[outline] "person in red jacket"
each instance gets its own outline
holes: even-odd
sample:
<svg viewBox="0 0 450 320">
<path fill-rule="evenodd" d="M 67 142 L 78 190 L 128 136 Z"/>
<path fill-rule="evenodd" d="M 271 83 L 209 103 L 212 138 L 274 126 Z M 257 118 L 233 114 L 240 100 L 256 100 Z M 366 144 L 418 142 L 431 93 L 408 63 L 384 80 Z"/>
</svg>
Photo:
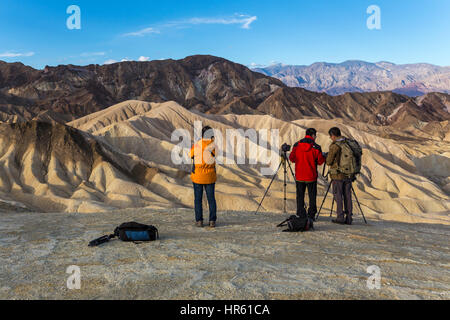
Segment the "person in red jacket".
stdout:
<svg viewBox="0 0 450 320">
<path fill-rule="evenodd" d="M 314 128 L 311 128 L 306 131 L 306 137 L 295 144 L 289 158 L 291 162 L 295 163 L 296 170 L 297 200 L 297 215 L 304 218 L 306 215 L 305 200 L 304 202 L 306 188 L 308 189 L 309 199 L 309 203 L 308 216 L 314 221 L 317 213 L 317 206 L 316 202 L 317 192 L 317 186 L 318 172 L 317 167 L 325 163 L 325 158 L 319 145 L 315 143 L 317 132 Z"/>
</svg>

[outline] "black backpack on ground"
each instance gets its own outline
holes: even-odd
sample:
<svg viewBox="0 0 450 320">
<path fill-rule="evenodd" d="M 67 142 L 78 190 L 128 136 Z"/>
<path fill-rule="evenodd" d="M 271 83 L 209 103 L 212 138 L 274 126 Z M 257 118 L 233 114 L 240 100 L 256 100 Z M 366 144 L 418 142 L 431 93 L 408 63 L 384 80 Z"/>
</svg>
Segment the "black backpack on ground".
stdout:
<svg viewBox="0 0 450 320">
<path fill-rule="evenodd" d="M 289 218 L 280 224 L 279 223 L 278 227 L 282 227 L 286 226 L 289 228 L 283 231 L 284 232 L 304 232 L 312 230 L 314 230 L 314 224 L 313 220 L 308 217 L 300 217 L 296 215 L 294 215 Z"/>
<path fill-rule="evenodd" d="M 115 229 L 114 234 L 101 237 L 101 238 L 91 241 L 89 244 L 90 247 L 95 247 L 110 241 L 111 239 L 118 238 L 122 241 L 129 242 L 154 241 L 159 240 L 159 233 L 157 227 L 137 223 L 135 222 L 129 222 L 121 225 Z"/>
</svg>

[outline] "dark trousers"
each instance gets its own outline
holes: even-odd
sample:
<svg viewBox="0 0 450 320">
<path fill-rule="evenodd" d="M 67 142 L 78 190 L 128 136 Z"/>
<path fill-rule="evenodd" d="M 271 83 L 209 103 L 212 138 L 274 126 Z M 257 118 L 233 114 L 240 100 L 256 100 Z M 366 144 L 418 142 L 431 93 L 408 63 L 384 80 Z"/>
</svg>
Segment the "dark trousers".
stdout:
<svg viewBox="0 0 450 320">
<path fill-rule="evenodd" d="M 204 185 L 196 184 L 194 183 L 195 207 L 195 214 L 197 222 L 203 221 L 203 208 L 202 204 L 203 196 L 203 190 L 206 190 L 207 197 L 209 205 L 210 217 L 210 222 L 217 222 L 217 206 L 215 198 L 215 184 Z"/>
<path fill-rule="evenodd" d="M 301 217 L 305 217 L 306 215 L 305 200 L 304 202 L 306 189 L 308 189 L 309 201 L 308 216 L 313 219 L 317 213 L 317 206 L 316 202 L 317 192 L 317 182 L 300 182 L 296 181 L 297 191 L 297 215 Z"/>
<path fill-rule="evenodd" d="M 346 179 L 342 180 L 332 180 L 334 198 L 336 202 L 337 206 L 337 220 L 341 222 L 352 222 L 352 218 L 353 214 L 352 209 L 352 179 Z M 344 210 L 344 205 L 345 207 L 345 213 Z"/>
</svg>

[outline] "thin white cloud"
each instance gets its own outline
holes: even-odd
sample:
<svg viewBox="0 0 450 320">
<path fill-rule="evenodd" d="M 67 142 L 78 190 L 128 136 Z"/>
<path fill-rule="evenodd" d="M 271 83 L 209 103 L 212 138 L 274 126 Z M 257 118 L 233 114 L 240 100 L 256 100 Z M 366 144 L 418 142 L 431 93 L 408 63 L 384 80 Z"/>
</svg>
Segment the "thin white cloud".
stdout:
<svg viewBox="0 0 450 320">
<path fill-rule="evenodd" d="M 150 34 L 159 34 L 160 32 L 160 31 L 154 28 L 150 27 L 134 32 L 132 32 L 124 34 L 123 36 L 128 37 L 141 37 Z"/>
<path fill-rule="evenodd" d="M 22 53 L 6 52 L 3 52 L 5 53 L 0 53 L 0 58 L 7 58 L 24 57 L 30 57 L 34 55 L 36 53 L 32 52 Z"/>
<path fill-rule="evenodd" d="M 134 32 L 127 33 L 122 36 L 129 37 L 141 37 L 150 34 L 161 33 L 160 29 L 175 28 L 181 28 L 196 25 L 240 25 L 241 28 L 246 29 L 250 29 L 252 23 L 257 20 L 257 16 L 244 15 L 240 14 L 236 14 L 228 17 L 196 17 L 188 19 L 168 22 L 154 27 L 150 27 Z"/>
<path fill-rule="evenodd" d="M 138 61 L 143 62 L 149 61 L 151 59 L 149 57 L 141 56 L 138 58 Z"/>
<path fill-rule="evenodd" d="M 199 24 L 222 24 L 226 25 L 237 24 L 241 25 L 241 28 L 246 29 L 250 29 L 250 25 L 255 21 L 257 20 L 257 16 L 238 15 L 240 16 L 235 16 L 227 18 L 192 18 L 188 20 L 187 21 L 188 24 L 198 25 Z"/>
<path fill-rule="evenodd" d="M 243 20 L 245 20 L 243 25 L 242 28 L 247 29 L 249 29 L 251 24 L 258 19 L 257 18 L 256 16 L 252 16 L 254 17 L 250 17 L 246 19 Z"/>
</svg>

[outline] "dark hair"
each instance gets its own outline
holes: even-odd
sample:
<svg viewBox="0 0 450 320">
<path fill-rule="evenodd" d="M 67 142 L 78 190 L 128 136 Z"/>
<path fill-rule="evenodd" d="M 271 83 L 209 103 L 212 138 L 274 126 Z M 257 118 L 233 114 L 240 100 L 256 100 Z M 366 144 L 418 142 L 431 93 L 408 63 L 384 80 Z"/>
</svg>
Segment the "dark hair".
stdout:
<svg viewBox="0 0 450 320">
<path fill-rule="evenodd" d="M 214 138 L 214 132 L 212 128 L 208 126 L 205 126 L 202 130 L 202 138 L 205 138 L 206 135 L 210 136 L 207 138 Z"/>
<path fill-rule="evenodd" d="M 339 128 L 335 127 L 333 129 L 332 127 L 329 131 L 329 135 L 331 136 L 340 137 L 341 135 L 341 130 Z"/>
<path fill-rule="evenodd" d="M 311 136 L 311 137 L 315 135 L 317 135 L 317 130 L 313 128 L 309 128 L 308 130 L 307 128 L 306 134 L 307 136 Z"/>
</svg>

